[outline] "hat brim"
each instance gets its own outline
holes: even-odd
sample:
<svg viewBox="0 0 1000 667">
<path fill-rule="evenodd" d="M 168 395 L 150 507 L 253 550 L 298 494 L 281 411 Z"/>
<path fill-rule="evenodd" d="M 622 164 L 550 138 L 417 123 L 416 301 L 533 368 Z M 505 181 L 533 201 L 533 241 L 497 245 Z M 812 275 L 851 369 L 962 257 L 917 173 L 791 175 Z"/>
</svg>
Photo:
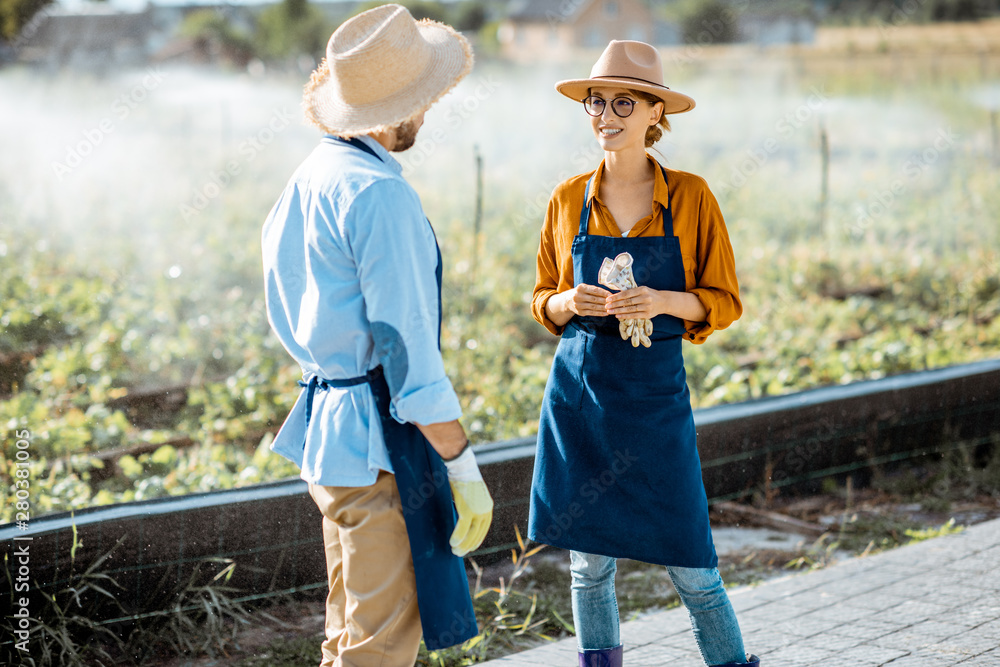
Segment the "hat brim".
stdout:
<svg viewBox="0 0 1000 667">
<path fill-rule="evenodd" d="M 666 87 L 627 77 L 599 77 L 595 78 L 566 80 L 555 83 L 555 88 L 558 92 L 569 98 L 579 102 L 587 96 L 590 89 L 600 86 L 607 87 L 620 87 L 649 93 L 655 96 L 664 103 L 664 114 L 675 114 L 689 111 L 695 107 L 695 101 L 687 95 L 673 91 Z"/>
<path fill-rule="evenodd" d="M 352 105 L 342 100 L 337 82 L 331 75 L 324 60 L 314 73 L 303 98 L 303 106 L 307 119 L 324 131 L 342 137 L 360 136 L 390 128 L 426 110 L 458 84 L 473 68 L 473 52 L 466 38 L 447 25 L 426 19 L 417 22 L 417 29 L 431 48 L 431 56 L 423 72 L 408 85 L 376 103 L 363 105 Z"/>
</svg>

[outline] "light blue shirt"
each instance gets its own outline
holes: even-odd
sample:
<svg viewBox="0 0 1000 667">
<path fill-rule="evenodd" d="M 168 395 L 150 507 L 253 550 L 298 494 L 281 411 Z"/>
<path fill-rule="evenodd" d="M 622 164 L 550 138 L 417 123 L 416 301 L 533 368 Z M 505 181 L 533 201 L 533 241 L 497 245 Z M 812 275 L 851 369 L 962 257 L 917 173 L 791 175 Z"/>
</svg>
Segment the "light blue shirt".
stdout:
<svg viewBox="0 0 1000 667">
<path fill-rule="evenodd" d="M 401 165 L 372 138 L 360 137 L 381 159 L 327 136 L 294 174 L 263 225 L 262 246 L 268 319 L 277 337 L 302 368 L 304 381 L 316 376 L 333 380 L 359 377 L 381 364 L 391 393 L 391 416 L 399 422 L 429 424 L 454 420 L 462 415 L 458 398 L 445 373 L 438 343 L 440 303 L 435 273 L 438 260 L 436 240 L 414 189 L 401 177 Z M 367 383 L 315 391 L 308 432 L 305 425 L 306 395 L 304 389 L 270 448 L 298 465 L 304 481 L 325 486 L 365 486 L 373 484 L 380 470 L 392 471 L 374 398 Z"/>
</svg>

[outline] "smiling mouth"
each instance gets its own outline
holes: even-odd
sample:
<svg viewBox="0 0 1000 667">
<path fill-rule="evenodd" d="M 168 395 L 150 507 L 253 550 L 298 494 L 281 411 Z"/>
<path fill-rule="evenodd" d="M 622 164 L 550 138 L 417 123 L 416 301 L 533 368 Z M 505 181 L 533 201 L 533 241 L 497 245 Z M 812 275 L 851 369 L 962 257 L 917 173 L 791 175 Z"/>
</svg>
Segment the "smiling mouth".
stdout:
<svg viewBox="0 0 1000 667">
<path fill-rule="evenodd" d="M 619 127 L 618 129 L 612 128 L 601 128 L 600 131 L 602 136 L 609 137 L 615 136 L 623 131 Z"/>
</svg>

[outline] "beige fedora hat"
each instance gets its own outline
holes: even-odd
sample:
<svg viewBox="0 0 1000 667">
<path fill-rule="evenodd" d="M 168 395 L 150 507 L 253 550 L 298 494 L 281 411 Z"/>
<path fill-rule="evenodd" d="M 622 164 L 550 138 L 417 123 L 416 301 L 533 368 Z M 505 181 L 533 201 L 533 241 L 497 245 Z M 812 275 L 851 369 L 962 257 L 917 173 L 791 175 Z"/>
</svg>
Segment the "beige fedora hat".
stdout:
<svg viewBox="0 0 1000 667">
<path fill-rule="evenodd" d="M 450 26 L 429 20 L 416 21 L 405 7 L 395 4 L 388 4 L 364 12 L 343 23 L 330 37 L 324 59 L 313 73 L 304 93 L 303 106 L 307 119 L 325 132 L 346 137 L 357 136 L 389 128 L 425 110 L 457 84 L 471 69 L 473 61 L 472 50 L 467 40 Z"/>
<path fill-rule="evenodd" d="M 655 47 L 639 41 L 612 40 L 593 67 L 589 78 L 559 81 L 555 84 L 556 90 L 562 94 L 577 101 L 582 101 L 588 94 L 589 89 L 598 86 L 620 87 L 647 92 L 657 97 L 664 102 L 664 114 L 673 114 L 685 112 L 694 108 L 695 102 L 691 97 L 671 90 L 663 84 L 663 73 L 660 55 Z"/>
</svg>

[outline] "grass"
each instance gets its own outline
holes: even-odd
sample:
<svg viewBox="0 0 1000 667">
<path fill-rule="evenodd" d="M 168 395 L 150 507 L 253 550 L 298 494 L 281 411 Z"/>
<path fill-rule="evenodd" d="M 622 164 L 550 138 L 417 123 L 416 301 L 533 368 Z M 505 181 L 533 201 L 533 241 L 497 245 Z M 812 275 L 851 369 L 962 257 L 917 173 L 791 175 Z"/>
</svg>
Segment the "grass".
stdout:
<svg viewBox="0 0 1000 667">
<path fill-rule="evenodd" d="M 236 590 L 226 585 L 235 568 L 234 562 L 211 558 L 195 564 L 188 580 L 173 588 L 160 587 L 159 594 L 151 596 L 158 607 L 140 612 L 123 608 L 115 592 L 122 587 L 103 569 L 107 560 L 129 537 L 124 535 L 112 548 L 84 567 L 76 558 L 76 542 L 72 548 L 70 569 L 65 582 L 55 588 L 44 588 L 36 581 L 30 594 L 36 603 L 32 606 L 27 653 L 20 651 L 9 638 L 14 637 L 14 617 L 7 613 L 0 622 L 4 639 L 0 644 L 0 664 L 20 664 L 35 667 L 112 667 L 156 664 L 165 656 L 224 656 L 232 646 L 239 630 L 246 625 L 250 612 L 235 599 Z M 5 553 L 3 570 L 14 599 L 14 565 L 9 555 Z M 206 573 L 221 564 L 222 568 L 213 574 Z"/>
<path fill-rule="evenodd" d="M 259 654 L 244 658 L 235 663 L 235 667 L 300 667 L 304 665 L 320 664 L 322 657 L 321 644 L 324 634 L 279 639 L 271 643 Z"/>
<path fill-rule="evenodd" d="M 4 640 L 0 644 L 0 664 L 25 664 L 34 667 L 75 667 L 87 664 L 115 665 L 113 655 L 122 649 L 123 643 L 116 633 L 100 622 L 102 618 L 113 617 L 120 608 L 115 595 L 118 585 L 102 568 L 109 556 L 126 538 L 121 538 L 111 550 L 98 558 L 81 570 L 75 556 L 78 545 L 76 532 L 74 527 L 70 571 L 67 582 L 53 590 L 39 591 L 38 581 L 28 593 L 29 600 L 34 600 L 28 629 L 27 652 L 21 651 L 14 642 L 15 618 L 8 612 L 1 622 Z M 10 587 L 10 610 L 15 609 L 14 558 L 5 552 L 3 566 L 5 578 Z"/>
<path fill-rule="evenodd" d="M 501 576 L 495 586 L 483 586 L 483 570 L 473 562 L 472 566 L 476 574 L 472 595 L 480 630 L 479 634 L 458 647 L 435 651 L 428 651 L 422 647 L 416 664 L 431 667 L 457 667 L 487 660 L 524 649 L 541 642 L 552 641 L 572 630 L 566 619 L 571 617 L 564 607 L 538 589 L 526 575 L 529 571 L 531 558 L 545 547 L 541 546 L 528 547 L 516 525 L 514 529 L 519 548 L 512 551 L 512 568 L 506 577 Z"/>
</svg>

